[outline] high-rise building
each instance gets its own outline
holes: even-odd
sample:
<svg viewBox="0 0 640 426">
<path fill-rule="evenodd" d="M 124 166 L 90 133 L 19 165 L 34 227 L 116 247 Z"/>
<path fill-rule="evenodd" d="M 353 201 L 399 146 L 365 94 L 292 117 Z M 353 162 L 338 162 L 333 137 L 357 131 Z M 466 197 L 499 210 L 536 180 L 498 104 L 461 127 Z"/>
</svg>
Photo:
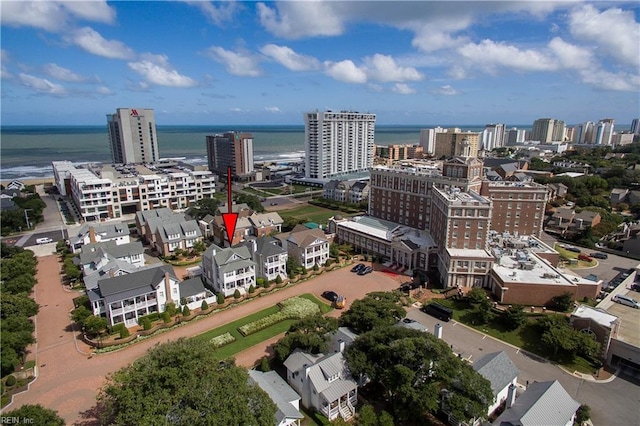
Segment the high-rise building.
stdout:
<svg viewBox="0 0 640 426">
<path fill-rule="evenodd" d="M 231 166 L 232 176 L 241 178 L 249 175 L 254 171 L 253 150 L 253 139 L 252 134 L 248 133 L 232 132 L 226 132 L 221 135 L 212 135 L 206 136 L 207 156 L 209 170 L 226 177 L 227 173 L 227 168 Z"/>
<path fill-rule="evenodd" d="M 575 129 L 573 135 L 572 142 L 579 144 L 591 143 L 593 138 L 594 123 L 590 121 L 583 123 L 575 126 Z"/>
<path fill-rule="evenodd" d="M 424 152 L 428 154 L 433 154 L 435 146 L 435 134 L 440 133 L 446 132 L 446 129 L 438 126 L 438 127 L 426 129 L 420 129 L 420 144 L 423 148 Z"/>
<path fill-rule="evenodd" d="M 514 128 L 509 129 L 506 133 L 507 145 L 513 145 L 524 142 L 526 139 L 526 130 L 522 129 L 518 129 L 514 127 Z"/>
<path fill-rule="evenodd" d="M 546 143 L 554 141 L 563 141 L 565 137 L 565 122 L 561 120 L 549 118 L 542 118 L 534 121 L 530 139 L 534 141 L 538 141 L 542 143 Z"/>
<path fill-rule="evenodd" d="M 505 128 L 504 124 L 487 124 L 482 134 L 482 140 L 481 142 L 483 150 L 488 151 L 504 146 L 504 140 Z"/>
<path fill-rule="evenodd" d="M 108 129 L 110 145 L 113 163 L 123 164 L 142 163 L 151 163 L 159 160 L 159 155 L 154 110 L 142 108 L 118 108 L 115 114 L 107 114 Z"/>
<path fill-rule="evenodd" d="M 434 154 L 436 158 L 445 157 L 461 156 L 470 157 L 477 157 L 480 143 L 480 134 L 468 131 L 463 133 L 459 128 L 450 128 L 445 132 L 436 134 Z"/>
<path fill-rule="evenodd" d="M 599 121 L 596 127 L 594 136 L 593 143 L 597 145 L 611 145 L 611 141 L 614 129 L 614 119 L 607 118 Z"/>
<path fill-rule="evenodd" d="M 631 133 L 636 134 L 640 134 L 640 118 L 635 118 L 637 119 L 633 119 L 631 126 L 631 130 L 630 128 Z"/>
<path fill-rule="evenodd" d="M 376 115 L 372 114 L 349 111 L 334 112 L 330 111 L 320 112 L 316 111 L 304 114 L 305 128 L 305 174 L 306 178 L 323 179 L 342 174 L 367 170 L 372 167 L 374 154 L 374 139 Z"/>
</svg>

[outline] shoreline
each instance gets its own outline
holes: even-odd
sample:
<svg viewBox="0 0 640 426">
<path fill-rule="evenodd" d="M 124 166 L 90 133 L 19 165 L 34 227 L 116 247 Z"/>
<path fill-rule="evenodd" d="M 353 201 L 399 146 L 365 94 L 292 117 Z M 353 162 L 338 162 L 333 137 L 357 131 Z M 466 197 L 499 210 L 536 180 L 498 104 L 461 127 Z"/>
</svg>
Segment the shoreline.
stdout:
<svg viewBox="0 0 640 426">
<path fill-rule="evenodd" d="M 53 177 L 30 178 L 24 179 L 19 178 L 11 179 L 1 179 L 0 184 L 5 185 L 5 186 L 13 181 L 19 181 L 23 183 L 28 186 L 29 185 L 41 185 L 50 184 L 55 185 L 55 178 Z"/>
</svg>

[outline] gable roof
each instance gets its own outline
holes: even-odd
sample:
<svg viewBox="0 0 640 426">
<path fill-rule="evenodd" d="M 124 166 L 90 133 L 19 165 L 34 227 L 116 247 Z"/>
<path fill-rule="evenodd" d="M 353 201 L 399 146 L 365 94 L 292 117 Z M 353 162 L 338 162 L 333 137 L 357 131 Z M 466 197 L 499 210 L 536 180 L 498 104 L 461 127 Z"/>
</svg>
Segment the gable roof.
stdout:
<svg viewBox="0 0 640 426">
<path fill-rule="evenodd" d="M 504 351 L 487 354 L 473 363 L 473 369 L 485 378 L 490 381 L 492 390 L 495 396 L 518 377 L 519 371 L 515 365 Z"/>
<path fill-rule="evenodd" d="M 85 265 L 105 256 L 109 256 L 115 259 L 121 258 L 137 254 L 141 254 L 144 252 L 144 248 L 141 242 L 137 241 L 119 245 L 114 240 L 107 240 L 109 241 L 100 242 L 83 246 L 80 256 L 80 264 Z"/>
<path fill-rule="evenodd" d="M 171 217 L 174 213 L 172 210 L 166 207 L 161 207 L 163 208 L 158 208 L 150 210 L 145 210 L 136 212 L 137 220 L 143 225 L 150 219 L 154 218 L 167 217 Z"/>
<path fill-rule="evenodd" d="M 278 240 L 272 237 L 267 236 L 265 237 L 260 237 L 256 239 L 256 250 L 257 254 L 265 257 L 269 257 L 287 253 L 285 249 L 278 244 Z"/>
<path fill-rule="evenodd" d="M 545 382 L 536 382 L 530 385 L 524 393 L 517 399 L 512 407 L 507 409 L 496 420 L 493 424 L 503 426 L 510 425 L 533 426 L 545 425 L 546 426 L 565 426 L 580 406 L 566 391 L 559 382 L 557 380 Z"/>
<path fill-rule="evenodd" d="M 202 277 L 193 277 L 195 278 L 190 278 L 183 281 L 179 284 L 179 291 L 180 297 L 188 297 L 197 295 L 205 292 L 206 291 L 202 281 Z"/>
<path fill-rule="evenodd" d="M 130 297 L 133 297 L 145 291 L 154 291 L 157 284 L 161 282 L 165 275 L 165 273 L 169 273 L 170 277 L 177 281 L 172 265 L 154 265 L 150 268 L 141 269 L 131 273 L 115 277 L 106 278 L 98 281 L 98 288 L 101 296 L 105 299 L 105 303 L 108 303 Z"/>
<path fill-rule="evenodd" d="M 323 231 L 319 229 L 307 229 L 291 233 L 287 240 L 301 247 L 306 247 L 310 245 L 318 239 L 322 240 L 324 242 L 328 241 Z"/>
<path fill-rule="evenodd" d="M 276 372 L 272 371 L 263 373 L 255 370 L 249 370 L 250 380 L 257 384 L 261 389 L 265 391 L 276 405 L 277 409 L 275 416 L 276 418 L 276 424 L 280 424 L 283 419 L 301 419 L 304 417 L 292 404 L 292 402 L 300 400 L 301 398 Z"/>
</svg>

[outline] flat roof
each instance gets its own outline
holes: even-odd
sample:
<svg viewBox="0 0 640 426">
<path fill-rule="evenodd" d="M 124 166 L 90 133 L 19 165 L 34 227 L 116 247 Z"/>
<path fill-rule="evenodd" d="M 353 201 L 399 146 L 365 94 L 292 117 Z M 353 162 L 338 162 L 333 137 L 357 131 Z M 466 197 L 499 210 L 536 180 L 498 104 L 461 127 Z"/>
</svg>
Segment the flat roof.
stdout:
<svg viewBox="0 0 640 426">
<path fill-rule="evenodd" d="M 601 309 L 592 307 L 587 305 L 581 305 L 572 312 L 572 316 L 580 318 L 586 318 L 591 319 L 604 326 L 611 328 L 618 319 L 618 317 L 612 315 Z"/>
<path fill-rule="evenodd" d="M 356 216 L 347 221 L 339 222 L 337 227 L 342 227 L 390 242 L 395 238 L 402 240 L 409 240 L 417 245 L 424 247 L 434 247 L 435 243 L 429 233 L 388 221 L 368 216 Z"/>
<path fill-rule="evenodd" d="M 487 250 L 481 249 L 458 249 L 448 248 L 447 251 L 452 259 L 454 258 L 463 257 L 483 258 L 490 259 L 495 259 Z"/>
<path fill-rule="evenodd" d="M 506 283 L 514 283 L 521 282 L 531 284 L 557 285 L 564 286 L 573 286 L 580 284 L 597 285 L 597 283 L 578 276 L 562 272 L 552 266 L 533 252 L 525 249 L 519 250 L 514 250 L 509 254 L 504 254 L 500 256 L 493 266 L 493 271 Z M 521 265 L 532 265 L 531 269 L 527 269 L 521 268 Z"/>
<path fill-rule="evenodd" d="M 632 307 L 613 302 L 611 306 L 606 309 L 609 314 L 617 316 L 619 318 L 620 322 L 616 339 L 636 347 L 640 347 L 640 310 L 632 308 Z M 640 293 L 627 289 L 625 289 L 618 294 L 628 296 L 640 301 Z"/>
</svg>

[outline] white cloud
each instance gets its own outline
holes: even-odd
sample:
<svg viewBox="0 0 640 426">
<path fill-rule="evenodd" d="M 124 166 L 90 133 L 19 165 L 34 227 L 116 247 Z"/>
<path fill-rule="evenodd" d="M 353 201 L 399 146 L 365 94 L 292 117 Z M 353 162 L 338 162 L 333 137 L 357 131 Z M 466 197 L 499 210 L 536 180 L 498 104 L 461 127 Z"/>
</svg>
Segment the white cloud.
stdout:
<svg viewBox="0 0 640 426">
<path fill-rule="evenodd" d="M 636 22 L 633 10 L 625 11 L 618 8 L 612 8 L 601 12 L 591 5 L 582 5 L 569 13 L 569 28 L 573 36 L 577 39 L 593 43 L 598 46 L 597 53 L 612 57 L 623 64 L 635 67 L 636 71 L 640 66 L 640 23 Z"/>
<path fill-rule="evenodd" d="M 585 83 L 591 84 L 603 90 L 622 91 L 640 91 L 640 75 L 632 75 L 625 73 L 614 73 L 603 70 L 595 70 L 585 69 L 580 72 L 581 77 Z"/>
<path fill-rule="evenodd" d="M 84 27 L 73 32 L 66 40 L 80 47 L 86 51 L 95 55 L 113 59 L 133 59 L 135 55 L 134 51 L 121 42 L 116 40 L 107 40 L 101 36 L 98 32 L 89 27 Z"/>
<path fill-rule="evenodd" d="M 9 63 L 9 55 L 6 50 L 2 49 L 0 49 L 0 78 L 8 80 L 14 78 L 13 74 L 9 71 L 7 67 L 5 66 L 8 61 Z"/>
<path fill-rule="evenodd" d="M 31 89 L 39 93 L 61 96 L 68 94 L 66 90 L 63 86 L 53 83 L 48 80 L 24 73 L 20 73 L 18 77 L 22 85 Z"/>
<path fill-rule="evenodd" d="M 367 86 L 369 90 L 374 91 L 372 92 L 380 93 L 384 91 L 384 87 L 378 84 L 370 83 Z"/>
<path fill-rule="evenodd" d="M 531 49 L 521 50 L 515 46 L 507 44 L 501 42 L 497 43 L 491 40 L 485 39 L 480 44 L 469 43 L 457 49 L 457 52 L 466 59 L 474 63 L 474 65 L 488 72 L 494 72 L 500 67 L 505 67 L 525 71 L 551 71 L 558 68 L 557 63 L 550 57 L 538 51 Z"/>
<path fill-rule="evenodd" d="M 275 9 L 271 8 L 263 3 L 258 3 L 257 8 L 260 21 L 264 28 L 272 34 L 289 39 L 294 39 L 309 36 L 333 36 L 342 34 L 344 30 L 343 19 L 336 10 L 336 6 L 341 7 L 337 3 L 329 2 L 303 1 L 288 1 L 274 3 Z"/>
<path fill-rule="evenodd" d="M 259 67 L 259 62 L 257 58 L 250 54 L 230 51 L 218 46 L 211 46 L 203 52 L 208 57 L 224 65 L 227 72 L 233 75 L 242 76 L 255 77 L 259 76 L 263 73 Z"/>
<path fill-rule="evenodd" d="M 114 93 L 111 89 L 105 86 L 99 86 L 96 90 L 97 93 L 103 95 L 107 96 L 109 95 L 113 95 Z"/>
<path fill-rule="evenodd" d="M 463 79 L 467 77 L 467 73 L 463 66 L 457 65 L 455 65 L 451 67 L 447 73 L 448 76 L 454 79 L 458 80 Z"/>
<path fill-rule="evenodd" d="M 240 108 L 234 107 L 235 108 L 230 108 L 229 111 L 231 112 L 238 113 L 249 112 L 247 111 L 246 111 Z"/>
<path fill-rule="evenodd" d="M 261 53 L 276 61 L 290 70 L 295 71 L 305 71 L 318 69 L 320 65 L 319 61 L 313 57 L 299 54 L 287 46 L 280 46 L 273 44 L 267 44 L 260 49 Z"/>
<path fill-rule="evenodd" d="M 549 42 L 548 46 L 551 51 L 556 56 L 559 63 L 563 68 L 583 69 L 592 67 L 592 55 L 590 50 L 565 42 L 561 37 L 555 37 Z"/>
<path fill-rule="evenodd" d="M 66 29 L 71 25 L 71 21 L 75 18 L 105 23 L 114 23 L 116 14 L 114 9 L 107 5 L 106 1 L 94 1 L 0 1 L 0 22 L 4 25 L 19 26 L 29 26 L 50 31 L 57 31 Z"/>
<path fill-rule="evenodd" d="M 133 82 L 129 80 L 127 80 L 126 85 L 128 90 L 135 92 L 148 92 L 150 88 L 149 84 L 145 81 Z"/>
<path fill-rule="evenodd" d="M 176 87 L 193 87 L 198 83 L 189 77 L 179 74 L 170 64 L 166 55 L 156 55 L 147 53 L 141 56 L 140 60 L 135 62 L 129 62 L 128 65 L 131 69 L 143 76 L 149 83 L 161 86 Z"/>
<path fill-rule="evenodd" d="M 440 95 L 444 95 L 451 96 L 459 94 L 459 92 L 449 85 L 445 85 L 438 88 L 432 89 L 432 93 Z"/>
<path fill-rule="evenodd" d="M 397 83 L 391 88 L 392 92 L 403 95 L 415 94 L 416 90 L 404 83 Z"/>
<path fill-rule="evenodd" d="M 78 83 L 89 81 L 89 78 L 78 74 L 66 68 L 60 66 L 54 63 L 49 63 L 44 66 L 44 71 L 48 76 L 58 80 L 69 82 L 73 82 Z"/>
<path fill-rule="evenodd" d="M 237 9 L 237 4 L 231 1 L 221 2 L 216 6 L 211 1 L 193 0 L 182 0 L 188 4 L 194 6 L 200 9 L 210 22 L 218 26 L 230 20 Z"/>
<path fill-rule="evenodd" d="M 338 62 L 324 61 L 325 73 L 331 77 L 337 80 L 348 83 L 355 83 L 359 84 L 367 82 L 367 75 L 363 70 L 359 68 L 350 60 L 345 60 Z"/>
<path fill-rule="evenodd" d="M 376 53 L 373 57 L 365 57 L 364 62 L 365 71 L 369 78 L 382 82 L 386 82 L 395 81 L 399 82 L 408 81 L 418 81 L 423 79 L 425 77 L 413 67 L 403 67 L 397 65 L 393 57 Z"/>
<path fill-rule="evenodd" d="M 272 113 L 278 113 L 282 111 L 277 107 L 275 106 L 269 106 L 271 107 L 264 107 L 265 111 Z"/>
</svg>

